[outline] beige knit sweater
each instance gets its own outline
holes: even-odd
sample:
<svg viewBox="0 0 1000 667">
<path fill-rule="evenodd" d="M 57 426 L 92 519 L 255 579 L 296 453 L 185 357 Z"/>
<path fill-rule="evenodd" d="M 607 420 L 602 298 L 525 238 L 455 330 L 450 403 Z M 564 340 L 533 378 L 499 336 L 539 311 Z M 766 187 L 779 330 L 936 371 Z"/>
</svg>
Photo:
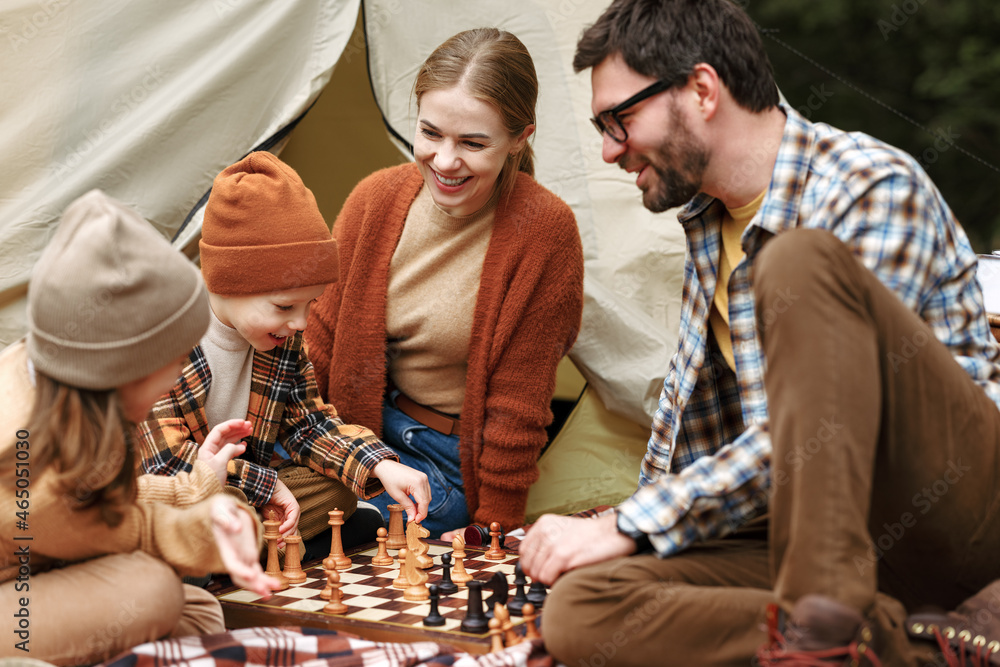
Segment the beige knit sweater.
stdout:
<svg viewBox="0 0 1000 667">
<path fill-rule="evenodd" d="M 222 488 L 213 472 L 204 464 L 197 465 L 184 483 L 178 484 L 176 478 L 145 476 L 139 477 L 140 500 L 125 508 L 124 517 L 118 526 L 110 527 L 100 517 L 99 507 L 74 511 L 65 494 L 54 486 L 52 470 L 31 468 L 30 433 L 27 463 L 29 474 L 26 531 L 16 527 L 18 509 L 14 482 L 5 483 L 5 490 L 0 496 L 0 583 L 18 576 L 17 548 L 29 547 L 31 573 L 50 569 L 57 561 L 70 563 L 110 554 L 143 551 L 166 562 L 181 575 L 198 575 L 225 570 L 211 531 L 210 501 Z M 6 426 L 0 433 L 0 455 L 16 448 L 18 430 L 26 426 L 34 401 L 34 388 L 28 372 L 26 347 L 22 341 L 7 348 L 0 356 L 0 422 Z M 16 541 L 15 537 L 31 537 Z"/>
</svg>

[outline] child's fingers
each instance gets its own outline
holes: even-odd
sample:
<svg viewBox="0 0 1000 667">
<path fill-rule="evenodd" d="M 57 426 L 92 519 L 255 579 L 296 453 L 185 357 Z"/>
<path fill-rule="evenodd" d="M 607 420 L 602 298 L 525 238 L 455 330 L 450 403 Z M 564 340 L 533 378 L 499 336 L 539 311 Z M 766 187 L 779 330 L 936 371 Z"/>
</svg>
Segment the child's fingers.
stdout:
<svg viewBox="0 0 1000 667">
<path fill-rule="evenodd" d="M 231 460 L 245 451 L 246 447 L 246 443 L 242 441 L 240 442 L 227 444 L 220 448 L 217 455 L 222 457 L 227 461 Z"/>
</svg>

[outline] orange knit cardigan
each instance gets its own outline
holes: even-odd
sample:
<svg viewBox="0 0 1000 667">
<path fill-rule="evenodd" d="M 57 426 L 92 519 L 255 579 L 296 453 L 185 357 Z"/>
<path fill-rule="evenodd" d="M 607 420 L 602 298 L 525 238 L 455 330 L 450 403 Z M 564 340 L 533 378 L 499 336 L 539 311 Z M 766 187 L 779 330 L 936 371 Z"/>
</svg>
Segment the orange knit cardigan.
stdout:
<svg viewBox="0 0 1000 667">
<path fill-rule="evenodd" d="M 573 212 L 562 200 L 522 172 L 510 197 L 498 206 L 480 282 L 473 319 L 465 394 L 461 413 L 460 460 L 469 513 L 476 523 L 500 522 L 507 531 L 523 524 L 528 490 L 538 477 L 537 459 L 546 439 L 545 427 L 552 421 L 550 402 L 554 391 L 557 365 L 575 341 L 581 322 L 583 290 L 583 259 L 581 243 Z M 333 227 L 339 250 L 339 281 L 328 287 L 311 312 L 305 336 L 320 391 L 346 422 L 368 426 L 381 436 L 381 414 L 387 374 L 385 321 L 388 269 L 409 210 L 424 181 L 413 163 L 378 171 L 362 181 L 349 196 Z"/>
</svg>

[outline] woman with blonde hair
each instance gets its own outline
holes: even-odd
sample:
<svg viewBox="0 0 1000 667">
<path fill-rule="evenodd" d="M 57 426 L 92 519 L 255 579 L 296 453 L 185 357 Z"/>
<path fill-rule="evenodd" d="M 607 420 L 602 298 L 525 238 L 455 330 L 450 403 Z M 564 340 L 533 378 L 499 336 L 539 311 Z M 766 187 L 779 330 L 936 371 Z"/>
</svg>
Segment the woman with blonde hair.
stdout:
<svg viewBox="0 0 1000 667">
<path fill-rule="evenodd" d="M 484 28 L 461 32 L 440 45 L 424 62 L 416 78 L 417 117 L 413 163 L 379 171 L 363 180 L 350 195 L 333 227 L 339 245 L 340 279 L 315 304 L 305 334 L 321 393 L 339 409 L 344 419 L 374 428 L 406 464 L 424 471 L 431 481 L 432 499 L 425 524 L 435 537 L 474 522 L 486 526 L 495 521 L 508 530 L 523 524 L 528 489 L 538 476 L 537 459 L 545 441 L 557 364 L 575 341 L 581 320 L 583 265 L 580 237 L 572 211 L 563 201 L 535 181 L 532 149 L 538 84 L 531 56 L 517 37 L 500 29 Z M 372 501 L 383 509 L 393 500 L 379 496 Z"/>
</svg>

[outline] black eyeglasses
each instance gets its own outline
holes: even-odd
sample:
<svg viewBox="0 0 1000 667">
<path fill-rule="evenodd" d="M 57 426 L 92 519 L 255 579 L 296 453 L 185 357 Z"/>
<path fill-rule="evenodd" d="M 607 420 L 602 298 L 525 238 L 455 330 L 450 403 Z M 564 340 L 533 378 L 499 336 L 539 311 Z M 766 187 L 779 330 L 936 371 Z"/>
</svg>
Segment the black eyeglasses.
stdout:
<svg viewBox="0 0 1000 667">
<path fill-rule="evenodd" d="M 618 143 L 623 143 L 627 140 L 628 135 L 618 115 L 622 112 L 640 102 L 671 87 L 674 83 L 664 80 L 659 80 L 621 103 L 610 109 L 601 112 L 594 118 L 590 119 L 599 133 L 606 134 Z"/>
</svg>

